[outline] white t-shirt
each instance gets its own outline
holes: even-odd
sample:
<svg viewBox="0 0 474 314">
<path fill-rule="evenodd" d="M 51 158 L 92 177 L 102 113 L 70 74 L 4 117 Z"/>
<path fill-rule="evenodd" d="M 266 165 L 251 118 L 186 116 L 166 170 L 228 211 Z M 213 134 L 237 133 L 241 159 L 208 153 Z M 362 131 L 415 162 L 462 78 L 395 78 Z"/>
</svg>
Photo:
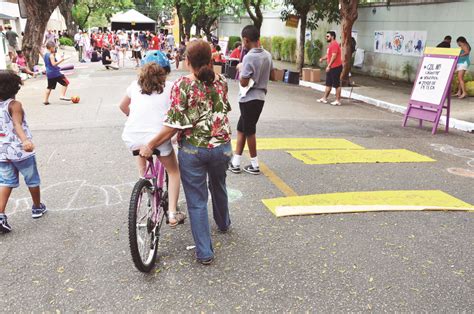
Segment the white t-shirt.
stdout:
<svg viewBox="0 0 474 314">
<path fill-rule="evenodd" d="M 130 112 L 122 134 L 122 138 L 128 147 L 132 150 L 136 149 L 148 143 L 161 129 L 171 104 L 170 98 L 172 83 L 167 81 L 164 89 L 161 94 L 154 93 L 150 95 L 142 94 L 141 89 L 136 80 L 127 88 L 126 94 L 131 100 L 130 107 Z M 158 147 L 162 156 L 166 156 L 170 154 L 172 149 L 171 141 L 167 141 L 162 145 Z"/>
</svg>

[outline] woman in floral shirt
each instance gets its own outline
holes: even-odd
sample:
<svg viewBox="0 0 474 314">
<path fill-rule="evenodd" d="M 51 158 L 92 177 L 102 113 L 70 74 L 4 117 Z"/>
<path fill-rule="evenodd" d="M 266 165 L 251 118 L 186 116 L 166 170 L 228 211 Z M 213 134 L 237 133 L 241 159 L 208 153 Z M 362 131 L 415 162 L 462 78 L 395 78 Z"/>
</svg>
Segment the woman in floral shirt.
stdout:
<svg viewBox="0 0 474 314">
<path fill-rule="evenodd" d="M 230 123 L 227 115 L 231 108 L 228 99 L 228 88 L 225 79 L 220 75 L 214 73 L 211 64 L 211 49 L 208 43 L 198 39 L 188 44 L 186 62 L 191 73 L 175 82 L 171 92 L 171 105 L 163 127 L 158 135 L 139 151 L 142 157 L 149 157 L 154 149 L 178 132 L 178 141 L 180 145 L 178 157 L 182 183 L 186 198 L 193 237 L 196 245 L 196 259 L 201 263 L 207 265 L 213 262 L 214 256 L 211 239 L 207 208 L 208 196 L 208 189 L 211 193 L 214 219 L 220 231 L 224 232 L 228 230 L 230 222 L 226 184 L 226 170 L 232 154 L 230 139 Z M 206 181 L 209 177 L 209 186 Z"/>
</svg>

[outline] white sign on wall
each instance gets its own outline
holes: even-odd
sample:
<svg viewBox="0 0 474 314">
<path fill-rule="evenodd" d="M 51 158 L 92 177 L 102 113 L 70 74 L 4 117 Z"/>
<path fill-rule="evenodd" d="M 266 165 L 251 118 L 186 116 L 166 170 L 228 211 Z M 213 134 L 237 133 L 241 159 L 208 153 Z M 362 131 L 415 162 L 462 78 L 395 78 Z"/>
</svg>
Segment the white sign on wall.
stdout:
<svg viewBox="0 0 474 314">
<path fill-rule="evenodd" d="M 437 105 L 441 104 L 443 100 L 443 95 L 451 77 L 451 71 L 454 65 L 455 59 L 429 57 L 425 57 L 422 64 L 412 92 L 411 100 Z"/>
</svg>

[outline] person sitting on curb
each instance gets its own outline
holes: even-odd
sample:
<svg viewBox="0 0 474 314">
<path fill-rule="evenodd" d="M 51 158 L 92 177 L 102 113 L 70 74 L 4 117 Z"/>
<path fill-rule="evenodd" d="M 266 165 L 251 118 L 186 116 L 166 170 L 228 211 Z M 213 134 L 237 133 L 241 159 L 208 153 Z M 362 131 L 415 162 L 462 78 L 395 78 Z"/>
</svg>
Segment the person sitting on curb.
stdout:
<svg viewBox="0 0 474 314">
<path fill-rule="evenodd" d="M 26 59 L 21 50 L 16 51 L 17 54 L 16 63 L 18 65 L 19 71 L 35 77 L 37 76 L 37 73 L 34 72 L 30 70 L 27 64 Z"/>
</svg>

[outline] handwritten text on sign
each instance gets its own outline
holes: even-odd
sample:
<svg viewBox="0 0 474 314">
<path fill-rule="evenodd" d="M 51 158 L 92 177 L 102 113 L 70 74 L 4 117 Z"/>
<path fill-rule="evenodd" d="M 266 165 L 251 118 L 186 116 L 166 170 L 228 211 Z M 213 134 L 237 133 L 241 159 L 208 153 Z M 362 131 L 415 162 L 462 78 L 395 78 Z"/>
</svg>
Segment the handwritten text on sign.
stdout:
<svg viewBox="0 0 474 314">
<path fill-rule="evenodd" d="M 424 57 L 423 62 L 414 87 L 411 99 L 412 100 L 428 103 L 436 105 L 440 105 L 442 101 L 445 89 L 451 78 L 451 71 L 455 61 L 454 59 L 430 57 Z"/>
</svg>

